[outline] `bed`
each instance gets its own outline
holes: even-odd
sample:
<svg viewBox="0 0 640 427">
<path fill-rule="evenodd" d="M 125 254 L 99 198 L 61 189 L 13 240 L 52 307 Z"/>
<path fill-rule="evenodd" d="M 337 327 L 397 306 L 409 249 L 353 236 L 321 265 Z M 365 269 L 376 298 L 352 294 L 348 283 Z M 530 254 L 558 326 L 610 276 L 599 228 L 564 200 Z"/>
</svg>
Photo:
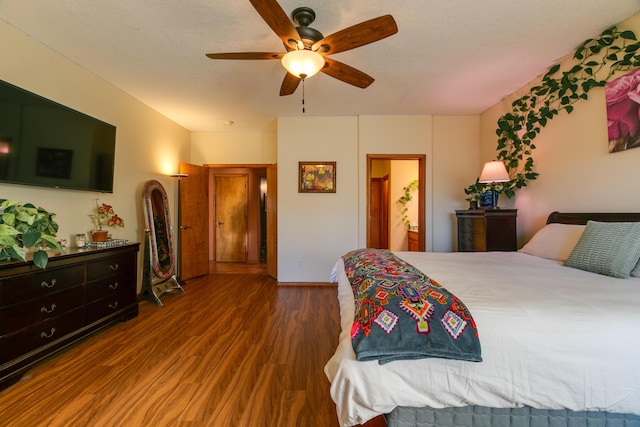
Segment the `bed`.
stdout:
<svg viewBox="0 0 640 427">
<path fill-rule="evenodd" d="M 640 213 L 611 214 L 563 213 L 553 212 L 545 225 L 519 252 L 451 253 L 398 252 L 393 255 L 419 270 L 461 300 L 472 314 L 481 346 L 481 362 L 438 357 L 426 357 L 382 363 L 378 360 L 358 360 L 352 342 L 354 323 L 355 297 L 345 269 L 345 258 L 339 258 L 332 273 L 332 281 L 337 281 L 342 331 L 334 354 L 325 367 L 341 426 L 364 424 L 383 415 L 389 426 L 591 426 L 640 426 L 640 290 Z"/>
</svg>

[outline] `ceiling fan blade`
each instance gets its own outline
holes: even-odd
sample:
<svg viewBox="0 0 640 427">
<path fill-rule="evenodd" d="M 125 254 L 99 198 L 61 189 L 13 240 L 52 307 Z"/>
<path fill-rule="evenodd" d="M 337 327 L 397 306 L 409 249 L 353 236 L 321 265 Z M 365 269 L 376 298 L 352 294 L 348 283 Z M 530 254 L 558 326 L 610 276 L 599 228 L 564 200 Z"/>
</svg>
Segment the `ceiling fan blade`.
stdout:
<svg viewBox="0 0 640 427">
<path fill-rule="evenodd" d="M 220 59 L 243 60 L 252 60 L 275 59 L 281 59 L 284 55 L 284 53 L 264 52 L 240 52 L 238 53 L 226 53 L 206 54 L 206 56 L 212 59 Z"/>
<path fill-rule="evenodd" d="M 281 86 L 280 92 L 280 96 L 284 96 L 293 94 L 297 88 L 301 80 L 301 79 L 287 72 L 286 73 L 284 79 Z"/>
<path fill-rule="evenodd" d="M 290 40 L 300 41 L 300 37 L 292 22 L 276 0 L 250 0 L 250 2 L 263 19 L 269 26 L 287 46 L 291 46 Z"/>
<path fill-rule="evenodd" d="M 322 72 L 337 79 L 360 88 L 367 88 L 375 79 L 361 71 L 338 61 L 325 57 L 325 67 L 321 69 Z"/>
<path fill-rule="evenodd" d="M 384 15 L 344 29 L 328 36 L 317 42 L 312 46 L 312 50 L 317 51 L 324 55 L 333 54 L 359 47 L 377 41 L 395 34 L 398 30 L 397 25 L 394 19 L 391 15 Z"/>
</svg>

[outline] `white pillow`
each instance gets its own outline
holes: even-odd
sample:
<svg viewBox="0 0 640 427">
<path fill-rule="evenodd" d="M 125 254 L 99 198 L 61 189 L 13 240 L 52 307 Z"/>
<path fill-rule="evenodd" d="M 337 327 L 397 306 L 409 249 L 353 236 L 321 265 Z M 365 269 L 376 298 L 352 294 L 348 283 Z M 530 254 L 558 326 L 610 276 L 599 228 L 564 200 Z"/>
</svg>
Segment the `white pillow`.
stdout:
<svg viewBox="0 0 640 427">
<path fill-rule="evenodd" d="M 535 234 L 518 252 L 521 252 L 540 257 L 564 262 L 566 261 L 579 240 L 586 226 L 584 225 L 564 224 L 552 223 L 546 225 Z"/>
<path fill-rule="evenodd" d="M 633 277 L 640 277 L 640 260 L 638 263 L 633 270 L 632 270 L 630 275 Z"/>
</svg>

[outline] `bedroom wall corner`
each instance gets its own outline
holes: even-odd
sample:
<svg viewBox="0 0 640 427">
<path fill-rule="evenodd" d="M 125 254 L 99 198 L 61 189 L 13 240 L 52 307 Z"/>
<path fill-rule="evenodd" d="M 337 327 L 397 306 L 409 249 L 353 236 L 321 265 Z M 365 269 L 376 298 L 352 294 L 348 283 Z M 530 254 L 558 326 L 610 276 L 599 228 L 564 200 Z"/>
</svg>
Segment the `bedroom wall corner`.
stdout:
<svg viewBox="0 0 640 427">
<path fill-rule="evenodd" d="M 480 163 L 480 115 L 467 115 L 465 116 L 433 116 L 433 184 L 434 188 L 433 203 L 434 218 L 433 225 L 434 233 L 433 252 L 448 252 L 457 250 L 457 222 L 454 210 L 468 209 L 468 204 L 465 199 L 464 188 L 474 181 L 481 171 Z"/>
</svg>

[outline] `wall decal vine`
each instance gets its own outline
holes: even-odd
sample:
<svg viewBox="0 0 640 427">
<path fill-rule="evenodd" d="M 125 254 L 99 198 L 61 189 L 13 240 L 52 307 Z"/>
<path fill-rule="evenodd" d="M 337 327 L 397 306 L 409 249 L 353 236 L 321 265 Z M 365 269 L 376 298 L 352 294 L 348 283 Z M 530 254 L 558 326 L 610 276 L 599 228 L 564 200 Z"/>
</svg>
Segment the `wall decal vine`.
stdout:
<svg viewBox="0 0 640 427">
<path fill-rule="evenodd" d="M 419 188 L 419 180 L 412 180 L 407 186 L 403 187 L 403 193 L 401 197 L 397 201 L 401 206 L 401 219 L 403 223 L 409 229 L 411 224 L 407 214 L 408 210 L 408 203 L 413 200 L 413 192 Z"/>
<path fill-rule="evenodd" d="M 535 180 L 539 175 L 534 169 L 533 151 L 536 147 L 533 141 L 547 123 L 562 111 L 573 112 L 575 102 L 588 99 L 588 94 L 593 88 L 602 87 L 616 72 L 632 70 L 640 66 L 640 45 L 634 32 L 630 30 L 619 31 L 615 26 L 604 31 L 596 38 L 587 40 L 578 47 L 573 55 L 575 63 L 569 70 L 561 70 L 561 63 L 551 66 L 538 85 L 531 87 L 528 93 L 512 102 L 512 111 L 499 118 L 496 133 L 498 137 L 497 150 L 497 160 L 503 160 L 512 180 L 503 187 L 502 192 L 508 197 L 512 197 L 517 189 L 525 187 L 530 180 Z M 465 189 L 466 194 L 487 190 L 476 182 Z"/>
</svg>

